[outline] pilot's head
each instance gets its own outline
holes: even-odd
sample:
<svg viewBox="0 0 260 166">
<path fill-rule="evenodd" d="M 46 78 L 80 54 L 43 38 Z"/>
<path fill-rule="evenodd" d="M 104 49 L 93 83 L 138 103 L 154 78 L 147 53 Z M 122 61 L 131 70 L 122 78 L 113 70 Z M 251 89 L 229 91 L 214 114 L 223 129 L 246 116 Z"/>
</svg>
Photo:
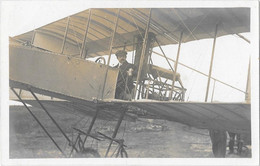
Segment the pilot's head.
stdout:
<svg viewBox="0 0 260 166">
<path fill-rule="evenodd" d="M 118 60 L 121 64 L 125 62 L 126 60 L 126 58 L 127 52 L 123 50 L 120 50 L 115 53 L 115 54 Z"/>
</svg>

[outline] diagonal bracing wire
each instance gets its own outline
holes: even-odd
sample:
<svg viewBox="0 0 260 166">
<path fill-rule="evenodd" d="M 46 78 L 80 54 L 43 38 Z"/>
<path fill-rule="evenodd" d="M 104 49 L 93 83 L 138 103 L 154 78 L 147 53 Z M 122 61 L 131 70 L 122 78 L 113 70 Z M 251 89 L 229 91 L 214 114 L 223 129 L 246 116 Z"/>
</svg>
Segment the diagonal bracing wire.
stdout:
<svg viewBox="0 0 260 166">
<path fill-rule="evenodd" d="M 174 8 L 172 8 L 174 9 L 170 11 L 173 11 L 174 13 L 179 19 L 186 28 L 190 33 L 191 36 L 192 34 L 192 36 L 196 41 L 197 39 L 194 35 L 193 33 L 185 23 L 183 20 Z"/>
<path fill-rule="evenodd" d="M 190 35 L 189 35 L 182 41 L 186 42 L 185 41 L 190 37 L 191 34 L 193 37 L 194 35 L 192 35 L 193 34 L 193 33 L 201 23 L 207 16 L 207 14 L 205 15 L 204 16 L 195 27 L 194 27 L 190 33 Z"/>
<path fill-rule="evenodd" d="M 131 17 L 138 31 L 142 38 L 144 38 L 144 37 L 141 32 L 134 18 L 133 19 L 133 14 L 131 10 L 129 9 L 128 9 Z"/>
</svg>

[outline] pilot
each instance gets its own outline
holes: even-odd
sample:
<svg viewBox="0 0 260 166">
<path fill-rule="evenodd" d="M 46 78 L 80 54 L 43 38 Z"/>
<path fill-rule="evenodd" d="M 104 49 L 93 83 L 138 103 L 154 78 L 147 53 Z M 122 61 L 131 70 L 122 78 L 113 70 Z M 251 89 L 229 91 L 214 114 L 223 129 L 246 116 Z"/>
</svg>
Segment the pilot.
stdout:
<svg viewBox="0 0 260 166">
<path fill-rule="evenodd" d="M 120 99 L 126 100 L 130 100 L 132 97 L 132 91 L 134 87 L 133 82 L 133 78 L 136 77 L 137 73 L 137 69 L 135 65 L 128 63 L 126 59 L 127 55 L 127 52 L 123 50 L 120 50 L 115 53 L 115 54 L 119 63 L 115 66 L 115 68 L 119 68 L 119 72 L 117 82 L 115 98 Z"/>
</svg>

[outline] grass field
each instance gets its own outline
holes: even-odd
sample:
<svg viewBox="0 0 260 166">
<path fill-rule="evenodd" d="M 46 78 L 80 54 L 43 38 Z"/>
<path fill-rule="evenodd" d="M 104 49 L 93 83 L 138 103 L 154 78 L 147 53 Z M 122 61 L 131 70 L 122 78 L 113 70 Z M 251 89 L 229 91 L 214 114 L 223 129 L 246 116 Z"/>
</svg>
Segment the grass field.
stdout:
<svg viewBox="0 0 260 166">
<path fill-rule="evenodd" d="M 178 123 L 161 120 L 153 120 L 141 119 L 140 121 L 134 122 L 123 121 L 118 133 L 117 138 L 124 139 L 124 143 L 127 145 L 126 150 L 130 158 L 210 158 L 214 157 L 211 148 L 211 141 L 207 130 L 194 128 Z M 25 108 L 21 106 L 10 106 L 10 158 L 58 158 L 63 157 L 59 151 L 33 118 Z M 75 127 L 86 131 L 91 119 L 92 118 L 66 112 L 60 112 L 53 110 L 50 113 L 65 132 L 69 138 L 75 140 L 77 133 L 71 127 Z M 61 148 L 66 154 L 70 154 L 71 147 L 63 136 L 47 116 L 44 111 L 37 108 L 32 108 L 33 113 L 37 116 L 56 141 Z M 93 132 L 101 132 L 111 136 L 113 132 L 116 122 L 112 121 L 98 120 L 94 127 Z M 93 139 L 87 139 L 87 146 L 97 150 L 102 157 L 104 157 L 109 141 L 105 140 L 101 141 L 97 141 Z M 113 143 L 109 155 L 110 155 L 115 151 L 117 144 Z M 236 155 L 227 155 L 227 157 L 241 157 Z"/>
</svg>

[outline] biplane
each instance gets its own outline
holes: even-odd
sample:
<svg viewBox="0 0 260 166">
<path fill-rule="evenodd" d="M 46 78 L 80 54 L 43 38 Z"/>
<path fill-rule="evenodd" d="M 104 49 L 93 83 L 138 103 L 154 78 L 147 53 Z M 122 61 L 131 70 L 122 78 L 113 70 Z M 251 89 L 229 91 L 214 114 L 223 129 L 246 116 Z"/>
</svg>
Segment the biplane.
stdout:
<svg viewBox="0 0 260 166">
<path fill-rule="evenodd" d="M 115 143 L 119 145 L 119 149 L 115 156 L 127 157 L 124 141 L 116 137 L 123 120 L 135 119 L 139 117 L 158 118 L 179 122 L 191 126 L 212 131 L 228 132 L 251 135 L 251 110 L 250 99 L 242 103 L 236 103 L 208 102 L 208 96 L 216 38 L 218 37 L 233 34 L 239 35 L 244 32 L 250 32 L 250 8 L 95 8 L 91 8 L 59 20 L 23 34 L 10 38 L 9 55 L 10 68 L 9 83 L 11 89 L 16 96 L 16 100 L 21 101 L 26 108 L 42 128 L 62 154 L 66 157 L 73 157 L 73 153 L 81 157 L 86 157 L 90 154 L 95 157 L 101 157 L 96 149 L 86 147 L 86 142 L 93 139 L 98 141 L 106 139 L 109 143 L 106 152 L 101 156 L 107 157 L 111 156 L 111 146 Z M 181 73 L 177 73 L 181 44 L 188 42 L 208 38 L 214 39 L 206 93 L 205 102 L 185 102 L 185 88 L 181 78 Z M 111 66 L 111 57 L 117 50 L 125 50 L 132 58 L 132 64 L 137 67 L 137 75 L 134 79 L 134 88 L 131 94 L 131 98 L 127 100 L 115 99 L 119 69 Z M 51 114 L 53 109 L 66 110 L 76 110 L 82 114 L 93 117 L 91 122 L 86 130 L 75 128 L 78 133 L 77 138 L 73 139 L 68 136 Z M 30 109 L 27 104 L 43 109 L 51 119 L 53 123 L 61 132 L 69 143 L 72 150 L 67 154 L 55 141 L 36 116 Z M 95 123 L 98 118 L 110 118 L 116 121 L 112 135 L 94 131 Z M 172 66 L 170 60 L 165 54 L 162 46 L 171 45 L 178 45 L 177 57 Z M 158 55 L 170 65 L 166 68 L 154 65 L 152 57 Z M 213 137 L 213 147 L 217 152 L 213 153 L 218 157 L 218 151 L 222 151 L 220 146 L 215 146 Z M 24 98 L 20 94 L 21 90 L 29 92 L 30 97 Z M 250 98 L 250 77 L 248 83 L 246 94 Z M 161 53 L 155 52 L 153 48 L 159 48 Z M 41 97 L 42 95 L 51 97 L 47 99 Z"/>
</svg>

